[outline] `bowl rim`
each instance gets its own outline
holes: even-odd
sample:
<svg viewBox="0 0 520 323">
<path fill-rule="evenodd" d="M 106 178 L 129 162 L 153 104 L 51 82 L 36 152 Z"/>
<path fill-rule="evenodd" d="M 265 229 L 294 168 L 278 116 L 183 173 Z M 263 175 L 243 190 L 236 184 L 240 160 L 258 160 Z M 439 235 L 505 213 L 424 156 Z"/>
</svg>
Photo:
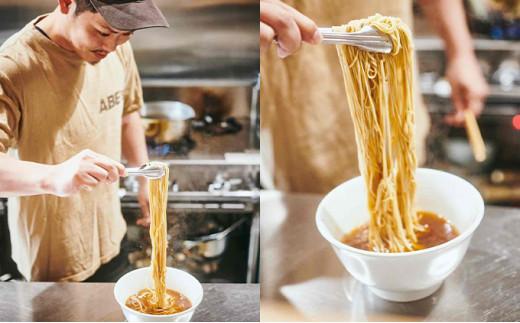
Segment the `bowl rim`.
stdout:
<svg viewBox="0 0 520 323">
<path fill-rule="evenodd" d="M 204 291 L 201 283 L 194 276 L 187 272 L 176 268 L 171 267 L 167 267 L 167 271 L 172 270 L 175 272 L 181 272 L 186 274 L 192 278 L 197 282 L 197 286 L 200 287 L 201 292 L 201 296 L 197 303 L 192 305 L 190 308 L 183 311 L 172 314 L 159 315 L 143 313 L 130 308 L 124 304 L 120 303 L 116 294 L 116 289 L 117 285 L 121 280 L 125 276 L 133 272 L 151 270 L 150 266 L 144 267 L 135 269 L 125 274 L 118 279 L 114 285 L 114 297 L 116 301 L 120 306 L 120 307 L 138 315 L 150 318 L 174 318 L 186 314 L 195 310 L 202 301 L 204 296 Z"/>
<path fill-rule="evenodd" d="M 465 179 L 456 175 L 444 171 L 428 168 L 417 168 L 415 173 L 434 173 L 441 174 L 444 176 L 450 176 L 459 181 L 464 182 L 468 189 L 479 197 L 477 208 L 478 213 L 470 227 L 453 239 L 439 245 L 425 249 L 418 250 L 414 251 L 394 253 L 383 253 L 355 248 L 345 244 L 333 237 L 325 227 L 321 218 L 324 200 L 334 191 L 340 187 L 352 181 L 361 180 L 361 176 L 350 179 L 337 186 L 326 194 L 320 202 L 316 211 L 315 219 L 317 228 L 322 237 L 334 246 L 340 249 L 365 256 L 371 257 L 382 258 L 380 257 L 390 258 L 409 257 L 418 255 L 434 253 L 457 245 L 461 243 L 473 234 L 481 222 L 484 216 L 485 207 L 483 199 L 479 191 L 469 182 Z"/>
</svg>

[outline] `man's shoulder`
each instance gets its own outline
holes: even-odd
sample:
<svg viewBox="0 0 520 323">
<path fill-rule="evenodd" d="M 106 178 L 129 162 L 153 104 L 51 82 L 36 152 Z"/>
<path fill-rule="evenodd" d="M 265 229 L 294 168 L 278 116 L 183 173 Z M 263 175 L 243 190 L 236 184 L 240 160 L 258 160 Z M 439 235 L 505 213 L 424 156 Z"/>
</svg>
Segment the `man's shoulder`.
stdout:
<svg viewBox="0 0 520 323">
<path fill-rule="evenodd" d="M 32 64 L 37 63 L 37 59 L 36 46 L 34 36 L 26 26 L 22 29 L 11 36 L 0 46 L 0 69 L 6 73 L 11 72 L 16 68 L 19 73 L 25 69 L 30 70 Z"/>
<path fill-rule="evenodd" d="M 116 50 L 127 55 L 133 51 L 130 41 L 126 41 L 126 42 L 117 47 L 117 49 Z"/>
<path fill-rule="evenodd" d="M 122 62 L 125 67 L 130 65 L 134 63 L 133 49 L 129 41 L 128 41 L 123 44 L 117 47 L 116 50 L 117 55 Z"/>
<path fill-rule="evenodd" d="M 0 47 L 0 54 L 4 55 L 21 54 L 26 54 L 34 48 L 36 38 L 34 34 L 29 25 L 27 25 L 9 37 Z"/>
</svg>

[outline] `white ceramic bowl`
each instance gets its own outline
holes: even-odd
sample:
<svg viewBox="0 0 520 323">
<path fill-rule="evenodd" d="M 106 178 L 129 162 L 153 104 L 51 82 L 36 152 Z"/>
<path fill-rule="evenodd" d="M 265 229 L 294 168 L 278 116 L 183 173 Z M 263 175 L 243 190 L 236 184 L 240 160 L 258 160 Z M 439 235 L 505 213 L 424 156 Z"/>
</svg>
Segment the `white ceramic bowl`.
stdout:
<svg viewBox="0 0 520 323">
<path fill-rule="evenodd" d="M 378 296 L 388 300 L 404 302 L 421 299 L 433 294 L 441 285 L 443 281 L 460 263 L 467 250 L 471 237 L 481 221 L 484 214 L 484 204 L 481 195 L 471 184 L 459 177 L 445 172 L 431 169 L 418 169 L 416 173 L 417 190 L 416 197 L 416 205 L 418 210 L 432 211 L 447 218 L 459 231 L 460 235 L 446 243 L 427 249 L 404 253 L 379 253 L 357 249 L 344 244 L 340 240 L 344 234 L 369 221 L 364 183 L 362 177 L 357 177 L 338 186 L 326 195 L 317 209 L 316 222 L 319 232 L 332 246 L 336 254 L 346 269 L 353 277 L 369 287 Z"/>
<path fill-rule="evenodd" d="M 128 322 L 185 322 L 190 321 L 195 310 L 202 300 L 203 296 L 203 291 L 202 286 L 198 280 L 188 273 L 178 269 L 168 267 L 166 275 L 166 288 L 179 292 L 187 297 L 191 302 L 193 306 L 189 309 L 179 313 L 168 315 L 155 315 L 145 314 L 128 308 L 125 304 L 127 298 L 132 295 L 145 288 L 153 288 L 153 284 L 150 267 L 146 267 L 131 271 L 120 278 L 115 285 L 114 290 L 114 295 L 116 300 L 119 304 Z"/>
</svg>

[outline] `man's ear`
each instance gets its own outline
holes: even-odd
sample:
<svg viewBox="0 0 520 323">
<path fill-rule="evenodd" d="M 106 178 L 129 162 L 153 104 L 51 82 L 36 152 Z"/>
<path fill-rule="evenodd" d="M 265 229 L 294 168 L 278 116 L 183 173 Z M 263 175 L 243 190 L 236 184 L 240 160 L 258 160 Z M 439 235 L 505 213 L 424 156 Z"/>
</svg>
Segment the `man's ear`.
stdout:
<svg viewBox="0 0 520 323">
<path fill-rule="evenodd" d="M 71 8 L 72 2 L 74 1 L 70 0 L 58 0 L 61 13 L 66 14 L 68 14 Z"/>
</svg>

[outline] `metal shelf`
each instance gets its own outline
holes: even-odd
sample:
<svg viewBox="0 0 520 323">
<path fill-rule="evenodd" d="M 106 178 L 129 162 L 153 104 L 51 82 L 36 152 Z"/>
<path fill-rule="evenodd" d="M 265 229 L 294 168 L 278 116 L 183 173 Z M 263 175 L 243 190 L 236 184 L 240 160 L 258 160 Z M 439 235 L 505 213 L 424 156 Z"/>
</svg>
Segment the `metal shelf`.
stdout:
<svg viewBox="0 0 520 323">
<path fill-rule="evenodd" d="M 144 77 L 142 80 L 142 88 L 159 87 L 228 87 L 251 87 L 255 85 L 257 78 L 246 78 L 240 79 L 240 78 L 204 79 L 187 79 L 165 78 L 155 78 Z"/>
<path fill-rule="evenodd" d="M 490 91 L 488 96 L 488 100 L 493 100 L 495 99 L 503 101 L 507 100 L 507 102 L 512 103 L 520 103 L 520 87 L 516 87 L 510 91 L 505 91 L 501 90 L 499 86 L 495 85 L 489 85 Z M 422 88 L 421 90 L 422 94 L 435 97 L 441 99 L 449 99 L 451 96 L 441 96 L 436 93 L 434 89 L 430 88 Z"/>
<path fill-rule="evenodd" d="M 480 51 L 520 51 L 520 41 L 496 40 L 490 39 L 474 38 L 473 41 L 475 50 Z M 440 51 L 444 50 L 444 43 L 440 38 L 436 37 L 416 37 L 414 40 L 414 46 L 417 51 Z"/>
</svg>

